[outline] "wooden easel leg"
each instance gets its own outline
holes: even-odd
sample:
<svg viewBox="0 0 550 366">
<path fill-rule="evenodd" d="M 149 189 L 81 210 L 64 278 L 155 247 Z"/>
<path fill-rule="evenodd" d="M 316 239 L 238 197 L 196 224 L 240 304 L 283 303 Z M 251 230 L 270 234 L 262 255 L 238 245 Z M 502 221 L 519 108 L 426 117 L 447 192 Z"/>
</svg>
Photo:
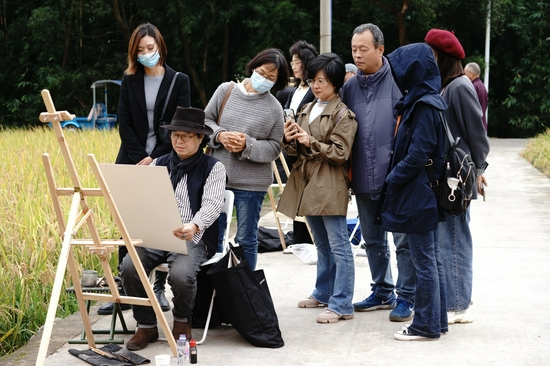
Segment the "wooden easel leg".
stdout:
<svg viewBox="0 0 550 366">
<path fill-rule="evenodd" d="M 104 195 L 103 195 L 113 217 L 124 241 L 131 259 L 134 264 L 137 273 L 147 294 L 148 300 L 154 311 L 158 322 L 165 336 L 174 356 L 177 356 L 176 341 L 172 335 L 171 330 L 162 311 L 154 293 L 153 288 L 143 267 L 134 245 L 115 204 L 110 194 L 96 160 L 93 154 L 88 154 L 88 162 L 93 172 Z M 107 276 L 108 281 L 111 279 Z"/>
<path fill-rule="evenodd" d="M 270 186 L 268 189 L 268 193 L 270 201 L 272 207 L 272 211 L 274 215 L 277 226 L 279 236 L 283 250 L 287 248 L 285 239 L 284 234 L 281 227 L 279 218 L 277 215 L 275 200 L 273 194 L 272 188 Z"/>
<path fill-rule="evenodd" d="M 96 346 L 95 340 L 90 322 L 89 313 L 87 308 L 86 303 L 82 296 L 82 289 L 77 269 L 77 264 L 74 259 L 73 251 L 71 247 L 68 261 L 69 269 L 75 290 L 75 294 L 79 308 L 79 311 L 81 315 L 84 330 L 86 334 L 87 343 L 91 348 Z"/>
<path fill-rule="evenodd" d="M 81 195 L 76 191 L 73 198 L 65 232 L 54 283 L 43 333 L 37 358 L 36 366 L 43 366 L 46 358 L 50 339 L 57 309 L 59 303 L 59 299 L 64 280 L 65 272 L 68 262 L 69 255 L 71 254 L 71 236 L 79 211 Z M 81 307 L 85 312 L 85 305 Z"/>
</svg>

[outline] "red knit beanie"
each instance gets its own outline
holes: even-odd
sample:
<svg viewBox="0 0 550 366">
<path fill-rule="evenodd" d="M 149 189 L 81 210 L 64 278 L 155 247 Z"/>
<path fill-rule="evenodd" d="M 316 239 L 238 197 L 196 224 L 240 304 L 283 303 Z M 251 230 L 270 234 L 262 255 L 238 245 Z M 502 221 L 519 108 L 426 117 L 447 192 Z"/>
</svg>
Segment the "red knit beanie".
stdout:
<svg viewBox="0 0 550 366">
<path fill-rule="evenodd" d="M 460 59 L 465 59 L 465 53 L 463 48 L 459 41 L 454 34 L 455 33 L 446 30 L 436 29 L 431 29 L 426 35 L 425 42 L 431 46 L 453 57 Z"/>
</svg>

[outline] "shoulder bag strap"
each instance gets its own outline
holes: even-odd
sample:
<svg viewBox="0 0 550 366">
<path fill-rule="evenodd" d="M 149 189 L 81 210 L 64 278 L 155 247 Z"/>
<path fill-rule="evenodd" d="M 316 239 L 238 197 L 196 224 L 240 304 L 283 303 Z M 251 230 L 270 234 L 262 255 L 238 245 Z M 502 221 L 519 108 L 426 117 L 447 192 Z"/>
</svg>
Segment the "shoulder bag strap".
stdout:
<svg viewBox="0 0 550 366">
<path fill-rule="evenodd" d="M 232 82 L 231 83 L 225 93 L 219 110 L 218 113 L 217 121 L 216 122 L 219 127 L 220 124 L 221 116 L 226 103 L 236 83 Z M 212 149 L 208 146 L 205 151 L 205 154 L 211 155 Z"/>
<path fill-rule="evenodd" d="M 341 121 L 342 115 L 344 112 L 348 110 L 348 108 L 344 107 L 342 108 L 341 108 L 336 116 L 335 120 L 334 121 L 334 126 L 335 126 Z"/>
<path fill-rule="evenodd" d="M 232 81 L 226 92 L 225 93 L 223 100 L 218 113 L 217 124 L 218 125 L 220 125 L 220 121 L 223 110 L 228 99 L 235 85 L 234 81 L 233 83 Z"/>
<path fill-rule="evenodd" d="M 173 78 L 170 86 L 168 92 L 164 105 L 162 110 L 161 119 L 164 120 L 164 116 L 166 108 L 170 98 L 174 85 L 177 77 L 180 72 L 176 72 Z"/>
</svg>

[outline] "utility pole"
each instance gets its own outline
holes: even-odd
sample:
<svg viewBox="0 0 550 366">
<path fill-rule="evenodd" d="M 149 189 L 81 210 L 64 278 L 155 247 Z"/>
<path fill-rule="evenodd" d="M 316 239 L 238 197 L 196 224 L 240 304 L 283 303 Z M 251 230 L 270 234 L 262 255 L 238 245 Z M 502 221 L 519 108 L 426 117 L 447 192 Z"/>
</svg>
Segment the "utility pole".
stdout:
<svg viewBox="0 0 550 366">
<path fill-rule="evenodd" d="M 332 0 L 320 0 L 320 53 L 331 52 L 331 20 L 332 22 L 331 10 Z"/>
<path fill-rule="evenodd" d="M 484 84 L 486 89 L 489 95 L 489 85 L 490 51 L 490 44 L 491 22 L 491 0 L 489 0 L 487 10 L 486 31 L 485 50 L 485 55 Z M 486 114 L 486 118 L 487 124 L 489 120 L 488 113 L 488 106 L 487 109 Z"/>
</svg>

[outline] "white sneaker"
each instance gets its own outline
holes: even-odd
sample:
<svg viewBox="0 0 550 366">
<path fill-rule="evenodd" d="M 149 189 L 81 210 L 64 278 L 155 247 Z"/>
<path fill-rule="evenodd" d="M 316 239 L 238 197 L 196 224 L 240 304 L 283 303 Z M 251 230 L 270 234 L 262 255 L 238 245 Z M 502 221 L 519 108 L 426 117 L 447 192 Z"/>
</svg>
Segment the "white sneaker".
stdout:
<svg viewBox="0 0 550 366">
<path fill-rule="evenodd" d="M 394 337 L 396 340 L 405 341 L 435 341 L 439 339 L 440 338 L 431 338 L 423 336 L 412 334 L 409 330 L 409 325 L 403 325 L 402 329 L 401 331 L 397 331 L 394 333 Z"/>
<path fill-rule="evenodd" d="M 475 320 L 474 319 L 473 313 L 471 307 L 468 308 L 460 311 L 455 311 L 447 312 L 448 320 L 448 324 L 463 323 L 461 324 L 471 323 Z"/>
</svg>

